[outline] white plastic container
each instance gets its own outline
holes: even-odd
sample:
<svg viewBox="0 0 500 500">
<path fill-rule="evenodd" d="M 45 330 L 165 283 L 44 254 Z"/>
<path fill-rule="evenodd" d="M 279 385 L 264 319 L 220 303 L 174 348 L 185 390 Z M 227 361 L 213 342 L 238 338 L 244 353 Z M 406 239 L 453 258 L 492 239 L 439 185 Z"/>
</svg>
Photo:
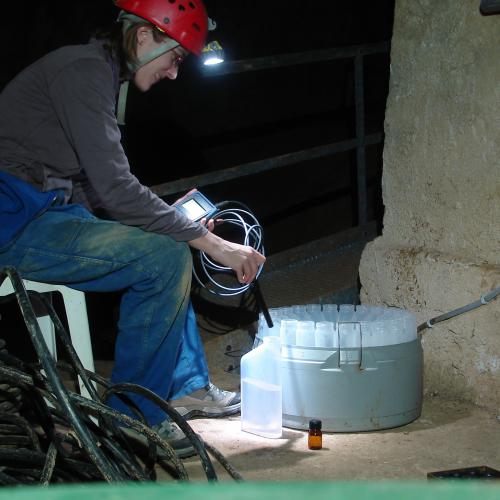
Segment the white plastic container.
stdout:
<svg viewBox="0 0 500 500">
<path fill-rule="evenodd" d="M 334 346 L 335 339 L 334 335 L 337 333 L 336 328 L 337 324 L 327 321 L 318 321 L 315 326 L 315 347 L 329 348 Z"/>
<path fill-rule="evenodd" d="M 281 320 L 280 333 L 281 343 L 284 345 L 296 345 L 297 320 L 293 319 L 291 320 Z"/>
<path fill-rule="evenodd" d="M 413 313 L 400 309 L 366 305 L 355 306 L 349 305 L 323 304 L 320 309 L 309 305 L 280 308 L 278 320 L 282 344 L 281 348 L 282 426 L 306 430 L 311 418 L 321 419 L 324 431 L 349 432 L 380 430 L 407 424 L 420 416 L 422 405 L 422 390 L 423 358 L 421 342 L 417 334 L 416 318 Z M 297 326 L 304 321 L 315 321 L 315 343 L 311 348 L 303 332 L 299 332 Z M 264 331 L 258 331 L 255 341 L 262 342 Z"/>
<path fill-rule="evenodd" d="M 314 321 L 302 320 L 297 322 L 296 331 L 296 345 L 307 347 L 315 347 L 315 325 Z"/>
<path fill-rule="evenodd" d="M 268 336 L 263 338 L 263 343 L 242 357 L 241 362 L 241 430 L 268 438 L 280 438 L 282 434 L 282 395 L 281 372 L 281 341 L 279 336 Z"/>
</svg>

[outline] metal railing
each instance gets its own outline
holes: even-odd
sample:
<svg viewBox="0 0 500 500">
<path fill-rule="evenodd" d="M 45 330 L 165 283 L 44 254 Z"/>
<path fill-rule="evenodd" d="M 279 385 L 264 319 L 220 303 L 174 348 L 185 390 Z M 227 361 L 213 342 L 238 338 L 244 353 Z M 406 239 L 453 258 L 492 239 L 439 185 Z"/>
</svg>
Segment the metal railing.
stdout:
<svg viewBox="0 0 500 500">
<path fill-rule="evenodd" d="M 349 58 L 354 61 L 354 87 L 356 136 L 351 139 L 331 143 L 239 165 L 154 186 L 151 188 L 158 196 L 167 196 L 185 191 L 193 186 L 201 187 L 260 173 L 282 167 L 347 151 L 356 150 L 357 201 L 358 207 L 358 225 L 366 225 L 368 218 L 366 161 L 366 147 L 382 142 L 383 136 L 382 132 L 365 135 L 364 68 L 364 58 L 371 55 L 387 53 L 390 46 L 389 42 L 378 43 L 287 54 L 228 62 L 223 65 L 208 67 L 202 72 L 203 77 L 208 77 L 285 67 L 295 65 L 317 63 Z"/>
</svg>

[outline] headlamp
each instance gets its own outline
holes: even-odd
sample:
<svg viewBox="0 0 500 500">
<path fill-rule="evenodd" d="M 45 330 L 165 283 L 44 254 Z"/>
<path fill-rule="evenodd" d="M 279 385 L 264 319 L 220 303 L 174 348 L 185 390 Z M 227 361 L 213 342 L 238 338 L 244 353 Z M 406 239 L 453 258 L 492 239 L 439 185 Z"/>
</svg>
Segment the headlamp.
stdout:
<svg viewBox="0 0 500 500">
<path fill-rule="evenodd" d="M 212 41 L 205 46 L 202 51 L 201 57 L 204 65 L 214 65 L 222 63 L 224 60 L 224 51 L 220 43 L 216 41 Z"/>
</svg>

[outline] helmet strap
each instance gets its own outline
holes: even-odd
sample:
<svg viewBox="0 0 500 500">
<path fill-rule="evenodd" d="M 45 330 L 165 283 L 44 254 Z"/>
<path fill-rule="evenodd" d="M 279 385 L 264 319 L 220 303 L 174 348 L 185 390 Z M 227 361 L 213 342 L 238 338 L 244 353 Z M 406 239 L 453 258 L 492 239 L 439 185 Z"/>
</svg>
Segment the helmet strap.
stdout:
<svg viewBox="0 0 500 500">
<path fill-rule="evenodd" d="M 157 47 L 151 51 L 138 58 L 133 62 L 127 60 L 127 68 L 132 74 L 136 73 L 138 69 L 160 56 L 180 45 L 178 42 L 167 36 L 164 41 Z M 129 86 L 129 82 L 128 80 L 121 83 L 117 105 L 117 123 L 120 125 L 125 125 L 125 119 L 126 105 Z M 122 10 L 118 17 L 118 21 L 122 23 L 122 32 L 124 36 L 127 32 L 134 24 L 148 22 L 148 21 L 140 17 Z"/>
<path fill-rule="evenodd" d="M 138 69 L 151 61 L 180 45 L 178 42 L 167 36 L 163 42 L 159 46 L 132 62 L 127 60 L 127 68 L 133 73 L 137 72 Z M 134 24 L 148 22 L 147 20 L 125 11 L 121 11 L 117 20 L 122 22 L 122 30 L 123 36 Z"/>
<path fill-rule="evenodd" d="M 129 86 L 129 81 L 127 80 L 120 85 L 119 95 L 118 98 L 116 114 L 117 120 L 118 125 L 125 125 L 125 119 L 126 105 L 127 97 Z"/>
</svg>

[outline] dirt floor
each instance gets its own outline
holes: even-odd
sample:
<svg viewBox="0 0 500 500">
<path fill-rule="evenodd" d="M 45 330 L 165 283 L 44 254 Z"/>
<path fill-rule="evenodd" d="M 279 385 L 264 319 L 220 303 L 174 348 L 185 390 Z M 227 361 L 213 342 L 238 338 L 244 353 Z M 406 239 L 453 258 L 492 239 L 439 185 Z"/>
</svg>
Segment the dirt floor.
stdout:
<svg viewBox="0 0 500 500">
<path fill-rule="evenodd" d="M 402 427 L 380 431 L 356 433 L 324 433 L 322 450 L 312 451 L 307 449 L 306 432 L 284 428 L 282 439 L 266 439 L 241 431 L 239 415 L 223 419 L 198 419 L 190 421 L 191 426 L 208 443 L 216 447 L 245 480 L 267 482 L 321 480 L 427 480 L 427 474 L 432 472 L 485 465 L 500 471 L 500 409 L 493 413 L 463 402 L 450 401 L 440 394 L 424 399 L 422 415 L 415 421 Z M 315 243 L 315 247 L 306 249 L 310 255 L 317 255 L 314 260 L 304 259 L 298 262 L 293 252 L 280 255 L 266 263 L 269 272 L 260 280 L 268 308 L 284 305 L 312 303 L 319 301 L 342 303 L 342 292 L 355 288 L 363 235 L 349 234 L 336 236 Z M 199 324 L 203 338 L 212 381 L 224 389 L 239 390 L 238 358 L 252 347 L 252 333 L 244 330 L 227 331 L 222 335 L 211 334 L 205 326 L 206 321 L 199 317 Z M 191 458 L 184 461 L 190 479 L 194 481 L 206 481 L 199 459 Z M 96 362 L 96 370 L 109 377 L 111 363 Z M 233 481 L 218 464 L 216 468 L 220 481 Z M 171 480 L 166 473 L 159 471 L 159 479 Z M 348 243 L 357 239 L 361 240 L 359 244 Z"/>
<path fill-rule="evenodd" d="M 282 439 L 267 439 L 241 431 L 239 415 L 221 419 L 194 419 L 189 422 L 195 431 L 208 443 L 217 448 L 245 480 L 267 482 L 321 480 L 427 480 L 427 474 L 432 472 L 485 465 L 500 471 L 500 415 L 462 402 L 447 400 L 439 396 L 425 398 L 421 417 L 406 426 L 381 431 L 352 433 L 323 433 L 323 449 L 314 452 L 307 448 L 307 432 L 284 428 Z M 207 344 L 207 353 L 212 367 L 219 367 L 212 370 L 211 377 L 218 386 L 231 390 L 237 390 L 239 386 L 239 376 L 222 369 L 214 360 L 220 358 L 220 341 Z M 206 481 L 199 459 L 194 457 L 184 461 L 191 481 Z M 97 371 L 106 376 L 110 372 L 111 363 L 97 362 Z M 219 479 L 223 481 L 232 481 L 229 475 L 214 461 Z M 164 471 L 158 470 L 159 480 L 172 480 Z M 236 340 L 242 336 L 233 336 L 232 343 Z"/>
<path fill-rule="evenodd" d="M 284 428 L 281 439 L 267 439 L 240 431 L 240 415 L 222 419 L 198 419 L 190 421 L 191 426 L 206 442 L 217 448 L 245 480 L 266 482 L 352 480 L 427 480 L 427 473 L 467 467 L 487 466 L 500 471 L 500 409 L 489 411 L 463 402 L 447 400 L 443 394 L 424 398 L 422 415 L 415 421 L 402 427 L 381 431 L 353 433 L 323 433 L 323 449 L 316 451 L 307 450 L 306 432 Z M 333 297 L 334 292 L 352 289 L 355 284 L 356 271 L 360 253 L 359 247 L 330 256 L 324 251 L 313 263 L 306 261 L 304 265 L 282 263 L 261 282 L 269 307 L 298 303 L 313 303 L 321 297 Z M 238 369 L 239 357 L 251 348 L 253 333 L 249 330 L 233 330 L 219 336 L 204 330 L 200 320 L 212 382 L 225 389 L 238 391 L 240 383 Z M 184 461 L 190 479 L 195 482 L 206 482 L 205 476 L 199 460 L 194 457 Z M 96 372 L 109 379 L 113 361 L 95 359 Z M 232 481 L 228 474 L 214 461 L 219 478 L 222 481 Z M 158 480 L 172 481 L 170 476 L 162 470 L 158 470 Z M 320 276 L 335 276 L 322 287 Z M 342 270 L 334 272 L 331 261 Z M 326 271 L 321 273 L 314 271 L 318 267 Z M 283 286 L 283 275 L 287 286 Z"/>
<path fill-rule="evenodd" d="M 189 421 L 193 428 L 208 443 L 216 447 L 245 480 L 270 482 L 320 480 L 427 480 L 427 474 L 432 472 L 485 465 L 500 471 L 500 410 L 492 412 L 461 402 L 448 400 L 441 394 L 425 398 L 421 417 L 406 426 L 387 430 L 357 433 L 328 433 L 323 435 L 323 450 L 308 451 L 305 432 L 284 428 L 282 439 L 266 439 L 241 431 L 239 415 L 223 419 L 200 419 Z M 260 282 L 268 307 L 318 302 L 350 303 L 349 292 L 356 287 L 358 265 L 365 235 L 353 232 L 315 242 L 313 247 L 278 255 L 266 263 L 267 269 Z M 238 371 L 239 357 L 252 347 L 252 334 L 250 330 L 227 330 L 221 335 L 210 333 L 206 319 L 199 316 L 199 324 L 203 338 L 212 381 L 224 389 L 238 390 L 240 381 Z M 191 481 L 206 481 L 199 459 L 191 458 L 184 461 Z M 111 362 L 96 362 L 96 370 L 109 377 Z M 220 481 L 232 481 L 228 474 L 216 464 Z M 159 471 L 159 480 L 171 480 L 164 471 Z M 317 256 L 312 259 L 303 259 L 303 254 Z"/>
<path fill-rule="evenodd" d="M 436 396 L 424 400 L 422 415 L 416 421 L 401 427 L 382 431 L 355 433 L 333 433 L 323 434 L 323 449 L 316 451 L 307 450 L 307 432 L 284 428 L 282 439 L 267 439 L 241 431 L 239 415 L 223 419 L 201 419 L 189 421 L 193 428 L 207 442 L 219 449 L 230 463 L 246 480 L 269 481 L 346 480 L 360 479 L 377 480 L 385 479 L 427 480 L 427 474 L 431 472 L 485 465 L 500 471 L 500 416 L 467 404 L 453 401 L 447 401 Z M 204 475 L 198 460 L 193 458 L 185 461 L 191 480 L 204 480 Z M 220 480 L 232 480 L 225 471 L 217 469 Z"/>
</svg>

